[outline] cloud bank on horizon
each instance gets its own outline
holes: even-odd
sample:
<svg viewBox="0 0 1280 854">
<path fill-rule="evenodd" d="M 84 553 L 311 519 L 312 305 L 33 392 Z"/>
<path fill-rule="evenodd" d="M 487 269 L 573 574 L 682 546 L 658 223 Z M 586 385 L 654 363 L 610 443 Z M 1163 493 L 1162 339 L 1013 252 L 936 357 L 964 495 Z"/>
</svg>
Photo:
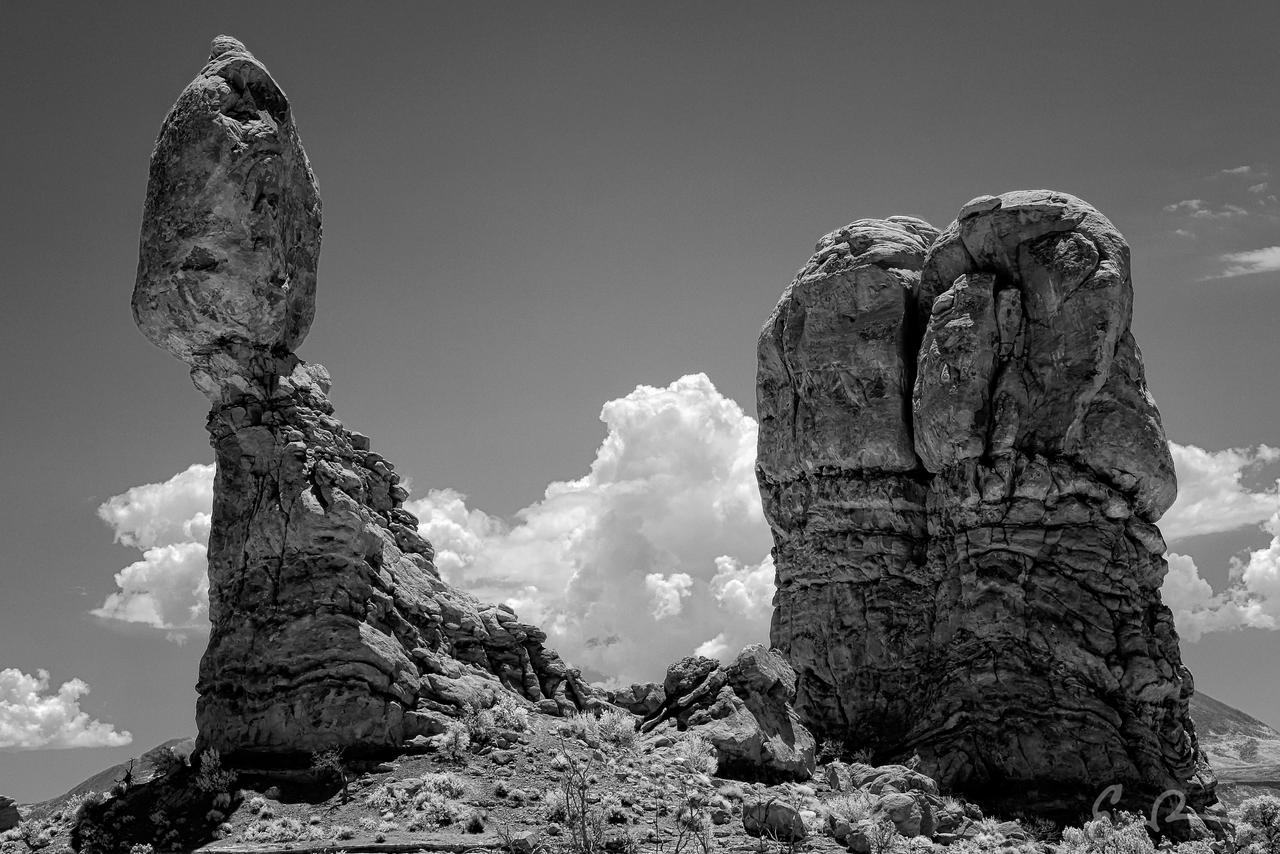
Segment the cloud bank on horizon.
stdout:
<svg viewBox="0 0 1280 854">
<path fill-rule="evenodd" d="M 0 750 L 25 750 L 88 747 L 116 747 L 131 744 L 133 735 L 126 731 L 116 731 L 113 725 L 92 719 L 80 709 L 78 700 L 89 692 L 89 686 L 80 679 L 72 679 L 64 683 L 54 692 L 50 692 L 50 673 L 41 669 L 33 676 L 14 668 L 0 669 Z"/>
<path fill-rule="evenodd" d="M 586 475 L 550 484 L 542 497 L 507 521 L 472 507 L 458 491 L 439 488 L 405 505 L 420 518 L 420 531 L 434 544 L 441 577 L 487 600 L 507 602 L 524 618 L 541 625 L 564 657 L 591 677 L 626 681 L 659 679 L 668 663 L 688 654 L 731 655 L 748 643 L 767 640 L 774 587 L 771 541 L 754 475 L 757 423 L 702 375 L 693 373 L 662 388 L 643 385 L 603 406 L 600 417 L 608 430 Z M 1204 633 L 1239 628 L 1280 629 L 1280 483 L 1256 488 L 1245 482 L 1264 466 L 1280 461 L 1280 448 L 1210 450 L 1172 444 L 1180 496 L 1159 524 L 1170 544 L 1207 534 L 1261 529 L 1271 537 L 1270 545 L 1230 559 L 1228 585 L 1216 594 L 1189 556 L 1171 550 L 1163 595 L 1185 640 L 1195 643 Z M 105 619 L 148 625 L 177 640 L 207 627 L 207 567 L 205 554 L 212 494 L 213 465 L 194 465 L 163 483 L 136 486 L 98 508 L 120 543 L 139 549 L 143 557 L 116 574 L 117 590 L 93 613 Z"/>
</svg>

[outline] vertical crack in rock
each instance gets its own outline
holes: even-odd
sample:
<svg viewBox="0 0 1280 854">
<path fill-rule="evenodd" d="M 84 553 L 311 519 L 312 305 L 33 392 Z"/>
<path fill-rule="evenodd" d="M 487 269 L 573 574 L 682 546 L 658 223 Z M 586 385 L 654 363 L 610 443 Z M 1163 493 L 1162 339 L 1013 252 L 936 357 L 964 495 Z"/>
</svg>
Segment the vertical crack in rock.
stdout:
<svg viewBox="0 0 1280 854">
<path fill-rule="evenodd" d="M 293 355 L 312 323 L 321 231 L 320 198 L 285 95 L 259 61 L 238 41 L 221 35 L 214 41 L 209 61 L 166 116 L 152 157 L 133 303 L 134 318 L 147 338 L 189 365 L 194 382 L 213 404 L 206 424 L 218 462 L 208 556 L 211 635 L 199 672 L 197 718 L 201 742 L 236 763 L 268 765 L 304 761 L 314 751 L 339 747 L 349 756 L 391 754 L 414 736 L 429 734 L 465 705 L 491 705 L 497 692 L 509 689 L 554 715 L 596 702 L 577 674 L 543 645 L 546 635 L 501 605 L 486 605 L 442 582 L 433 564 L 434 549 L 416 533 L 418 520 L 402 506 L 408 495 L 392 465 L 333 416 L 328 372 Z"/>
<path fill-rule="evenodd" d="M 1177 495 L 1172 461 L 1130 328 L 1132 297 L 1128 245 L 1110 222 L 1088 204 L 1061 192 L 1027 191 L 975 198 L 942 233 L 910 218 L 860 220 L 825 237 L 784 294 L 760 337 L 757 400 L 760 425 L 757 477 L 774 537 L 777 587 L 771 638 L 798 672 L 796 710 L 815 734 L 871 749 L 878 761 L 920 755 L 922 771 L 989 804 L 1077 817 L 1110 783 L 1124 784 L 1124 802 L 1145 812 L 1164 789 L 1183 789 L 1194 809 L 1213 803 L 1214 779 L 1197 746 L 1187 707 L 1194 685 L 1181 660 L 1171 613 L 1160 601 L 1164 544 L 1155 523 Z"/>
</svg>

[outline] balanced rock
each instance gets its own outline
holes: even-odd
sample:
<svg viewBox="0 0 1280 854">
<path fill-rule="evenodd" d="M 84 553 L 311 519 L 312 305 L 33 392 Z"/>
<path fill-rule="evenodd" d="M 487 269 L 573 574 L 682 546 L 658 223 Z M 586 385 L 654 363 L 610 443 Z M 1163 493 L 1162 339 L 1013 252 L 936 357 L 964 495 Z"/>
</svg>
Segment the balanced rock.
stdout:
<svg viewBox="0 0 1280 854">
<path fill-rule="evenodd" d="M 1155 523 L 1177 494 L 1173 467 L 1159 415 L 1145 386 L 1141 357 L 1130 330 L 1132 295 L 1128 245 L 1110 222 L 1082 200 L 1054 191 L 1030 191 L 975 198 L 941 234 L 915 219 L 861 220 L 824 238 L 765 324 L 759 343 L 758 402 L 760 425 L 757 476 L 774 537 L 778 587 L 771 641 L 797 669 L 799 718 L 817 734 L 869 750 L 879 762 L 919 754 L 921 772 L 986 804 L 1078 815 L 1111 783 L 1123 784 L 1123 803 L 1144 809 L 1165 789 L 1185 790 L 1193 808 L 1213 802 L 1212 784 L 1186 710 L 1194 685 L 1181 661 L 1171 613 L 1160 601 L 1164 544 Z"/>
<path fill-rule="evenodd" d="M 660 705 L 640 722 L 641 732 L 650 732 L 666 721 L 673 721 L 680 730 L 691 730 L 707 739 L 716 750 L 719 777 L 773 783 L 790 780 L 807 781 L 816 768 L 815 739 L 801 723 L 790 703 L 795 699 L 795 673 L 778 652 L 756 644 L 745 647 L 732 664 L 723 668 L 714 659 L 696 656 L 688 657 L 670 665 L 664 685 L 664 697 Z"/>
<path fill-rule="evenodd" d="M 545 634 L 502 606 L 487 605 L 443 582 L 433 563 L 433 547 L 417 533 L 418 520 L 402 506 L 408 495 L 393 465 L 334 417 L 328 372 L 293 355 L 312 321 L 320 234 L 320 200 L 285 97 L 263 66 L 238 42 L 225 36 L 215 39 L 210 60 L 165 120 L 152 160 L 133 305 L 136 320 L 147 337 L 190 365 L 193 379 L 212 404 L 207 424 L 217 463 L 208 558 L 211 634 L 197 683 L 200 750 L 213 747 L 232 763 L 300 761 L 314 751 L 339 748 L 348 756 L 393 753 L 407 740 L 440 731 L 440 715 L 492 704 L 500 693 L 510 690 L 546 711 L 562 713 L 587 707 L 592 693 L 553 651 L 544 648 Z"/>
</svg>

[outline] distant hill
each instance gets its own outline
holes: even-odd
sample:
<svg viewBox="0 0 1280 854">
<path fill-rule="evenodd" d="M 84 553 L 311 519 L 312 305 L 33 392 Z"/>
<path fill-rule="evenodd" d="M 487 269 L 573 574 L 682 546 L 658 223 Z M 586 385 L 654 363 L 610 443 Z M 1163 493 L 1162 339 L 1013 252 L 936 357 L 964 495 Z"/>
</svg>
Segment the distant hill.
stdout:
<svg viewBox="0 0 1280 854">
<path fill-rule="evenodd" d="M 127 761 L 114 765 L 95 774 L 61 795 L 43 802 L 24 806 L 20 809 L 24 817 L 37 816 L 52 812 L 73 797 L 91 792 L 106 792 L 124 776 L 129 764 Z M 143 782 L 151 778 L 151 763 L 149 758 L 161 750 L 172 749 L 180 755 L 189 755 L 194 745 L 195 738 L 170 739 L 134 758 L 133 778 L 135 782 Z"/>
<path fill-rule="evenodd" d="M 1190 713 L 1195 725 L 1200 744 L 1219 780 L 1218 795 L 1225 804 L 1232 806 L 1253 795 L 1265 793 L 1280 794 L 1280 731 L 1241 711 L 1201 693 L 1196 693 L 1190 703 Z"/>
</svg>

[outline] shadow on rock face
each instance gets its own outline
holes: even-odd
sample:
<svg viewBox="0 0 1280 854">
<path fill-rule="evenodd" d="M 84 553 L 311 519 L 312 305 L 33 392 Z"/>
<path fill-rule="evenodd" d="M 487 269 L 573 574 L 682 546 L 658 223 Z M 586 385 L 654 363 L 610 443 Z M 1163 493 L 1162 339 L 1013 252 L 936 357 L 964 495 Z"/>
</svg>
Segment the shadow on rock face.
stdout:
<svg viewBox="0 0 1280 854">
<path fill-rule="evenodd" d="M 760 423 L 757 475 L 774 538 L 778 585 L 771 639 L 796 669 L 799 718 L 820 737 L 862 747 L 881 761 L 920 755 L 921 768 L 945 786 L 998 802 L 1077 813 L 1113 782 L 1123 784 L 1133 805 L 1175 788 L 1187 790 L 1193 806 L 1213 802 L 1186 707 L 1194 686 L 1181 661 L 1171 613 L 1160 601 L 1164 544 L 1155 523 L 1177 494 L 1171 458 L 1130 328 L 1133 301 L 1128 246 L 1112 224 L 1088 204 L 1065 193 L 1037 190 L 978 197 L 942 233 L 889 220 L 860 220 L 825 237 L 785 292 L 759 337 L 757 385 Z"/>
</svg>

